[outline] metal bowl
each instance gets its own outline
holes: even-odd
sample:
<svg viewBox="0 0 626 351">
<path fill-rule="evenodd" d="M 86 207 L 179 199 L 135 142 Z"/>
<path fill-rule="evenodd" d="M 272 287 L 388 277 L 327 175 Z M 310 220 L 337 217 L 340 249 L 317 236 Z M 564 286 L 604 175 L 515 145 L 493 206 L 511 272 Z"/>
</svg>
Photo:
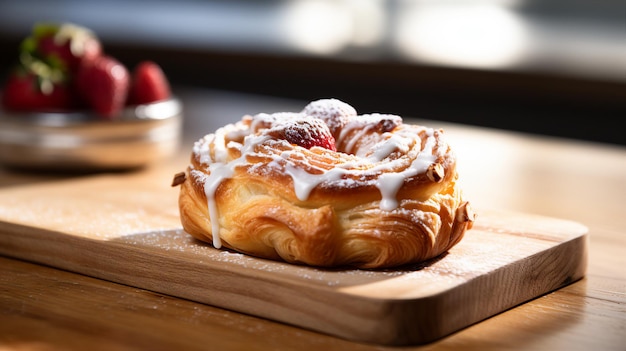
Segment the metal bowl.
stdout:
<svg viewBox="0 0 626 351">
<path fill-rule="evenodd" d="M 17 168 L 61 171 L 85 171 L 124 170 L 143 167 L 167 158 L 176 152 L 181 139 L 183 107 L 179 99 L 173 98 L 162 102 L 127 107 L 119 118 L 112 120 L 105 120 L 91 113 L 82 112 L 62 113 L 10 113 L 0 110 L 0 165 Z"/>
</svg>

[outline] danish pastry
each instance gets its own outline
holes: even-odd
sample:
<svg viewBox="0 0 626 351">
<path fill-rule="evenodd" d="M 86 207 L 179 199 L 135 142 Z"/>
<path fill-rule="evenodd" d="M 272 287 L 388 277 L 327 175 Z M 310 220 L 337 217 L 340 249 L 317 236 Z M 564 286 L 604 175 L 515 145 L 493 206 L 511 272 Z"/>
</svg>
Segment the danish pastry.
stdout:
<svg viewBox="0 0 626 351">
<path fill-rule="evenodd" d="M 457 184 L 456 157 L 440 130 L 404 123 L 400 116 L 376 113 L 358 115 L 353 106 L 336 99 L 322 99 L 310 103 L 300 112 L 261 113 L 243 116 L 240 121 L 220 128 L 194 143 L 189 167 L 175 176 L 172 186 L 180 186 L 179 201 L 180 216 L 184 230 L 197 239 L 210 243 L 217 248 L 225 247 L 243 253 L 259 257 L 321 267 L 349 266 L 367 269 L 392 267 L 429 260 L 445 252 L 458 243 L 474 222 L 474 215 Z"/>
</svg>

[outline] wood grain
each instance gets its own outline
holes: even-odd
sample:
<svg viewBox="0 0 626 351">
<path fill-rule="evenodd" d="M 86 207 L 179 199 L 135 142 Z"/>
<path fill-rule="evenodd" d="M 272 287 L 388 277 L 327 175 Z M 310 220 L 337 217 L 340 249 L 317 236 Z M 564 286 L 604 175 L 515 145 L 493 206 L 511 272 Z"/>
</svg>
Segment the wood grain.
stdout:
<svg viewBox="0 0 626 351">
<path fill-rule="evenodd" d="M 393 270 L 369 271 L 349 269 L 326 270 L 252 258 L 238 253 L 215 249 L 190 237 L 181 230 L 177 210 L 177 189 L 169 186 L 173 170 L 167 168 L 152 172 L 97 176 L 0 190 L 0 254 L 44 264 L 82 274 L 274 320 L 355 341 L 387 345 L 407 345 L 428 343 L 584 277 L 587 261 L 587 228 L 576 222 L 547 217 L 505 211 L 481 210 L 475 228 L 449 253 L 425 264 Z"/>
</svg>

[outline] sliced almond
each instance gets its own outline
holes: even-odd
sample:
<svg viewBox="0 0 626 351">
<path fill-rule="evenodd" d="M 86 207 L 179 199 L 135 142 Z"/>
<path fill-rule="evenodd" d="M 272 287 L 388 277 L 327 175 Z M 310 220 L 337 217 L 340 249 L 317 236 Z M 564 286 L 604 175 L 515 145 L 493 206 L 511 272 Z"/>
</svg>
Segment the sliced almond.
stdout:
<svg viewBox="0 0 626 351">
<path fill-rule="evenodd" d="M 175 174 L 171 185 L 173 187 L 177 186 L 185 182 L 186 178 L 186 173 L 184 172 L 180 172 Z"/>
<path fill-rule="evenodd" d="M 438 183 L 442 181 L 444 177 L 444 170 L 443 166 L 439 163 L 432 163 L 428 168 L 426 174 L 429 179 L 434 182 Z"/>
<path fill-rule="evenodd" d="M 459 207 L 457 210 L 456 217 L 457 221 L 462 222 L 474 222 L 476 217 L 476 215 L 469 204 L 469 202 L 463 202 Z"/>
</svg>

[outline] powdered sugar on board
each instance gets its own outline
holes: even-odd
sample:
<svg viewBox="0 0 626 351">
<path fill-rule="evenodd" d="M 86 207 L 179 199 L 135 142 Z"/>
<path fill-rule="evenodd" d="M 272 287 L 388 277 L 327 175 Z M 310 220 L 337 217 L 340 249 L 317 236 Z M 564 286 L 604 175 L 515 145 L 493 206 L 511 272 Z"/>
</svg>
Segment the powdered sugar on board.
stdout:
<svg viewBox="0 0 626 351">
<path fill-rule="evenodd" d="M 335 287 L 347 293 L 364 294 L 374 294 L 378 297 L 409 297 L 415 294 L 431 294 L 443 291 L 457 285 L 532 254 L 543 250 L 553 244 L 550 240 L 525 240 L 524 245 L 518 245 L 520 240 L 518 236 L 506 233 L 497 228 L 481 228 L 477 226 L 455 247 L 447 253 L 430 261 L 410 266 L 381 270 L 360 270 L 347 267 L 332 269 L 310 267 L 257 258 L 225 249 L 216 249 L 209 244 L 195 239 L 180 229 L 135 234 L 119 237 L 115 241 L 134 246 L 147 248 L 157 253 L 172 255 L 180 255 L 181 259 L 190 260 L 200 267 L 219 267 L 226 270 L 248 271 L 250 276 L 261 274 L 269 274 L 320 286 Z"/>
</svg>

